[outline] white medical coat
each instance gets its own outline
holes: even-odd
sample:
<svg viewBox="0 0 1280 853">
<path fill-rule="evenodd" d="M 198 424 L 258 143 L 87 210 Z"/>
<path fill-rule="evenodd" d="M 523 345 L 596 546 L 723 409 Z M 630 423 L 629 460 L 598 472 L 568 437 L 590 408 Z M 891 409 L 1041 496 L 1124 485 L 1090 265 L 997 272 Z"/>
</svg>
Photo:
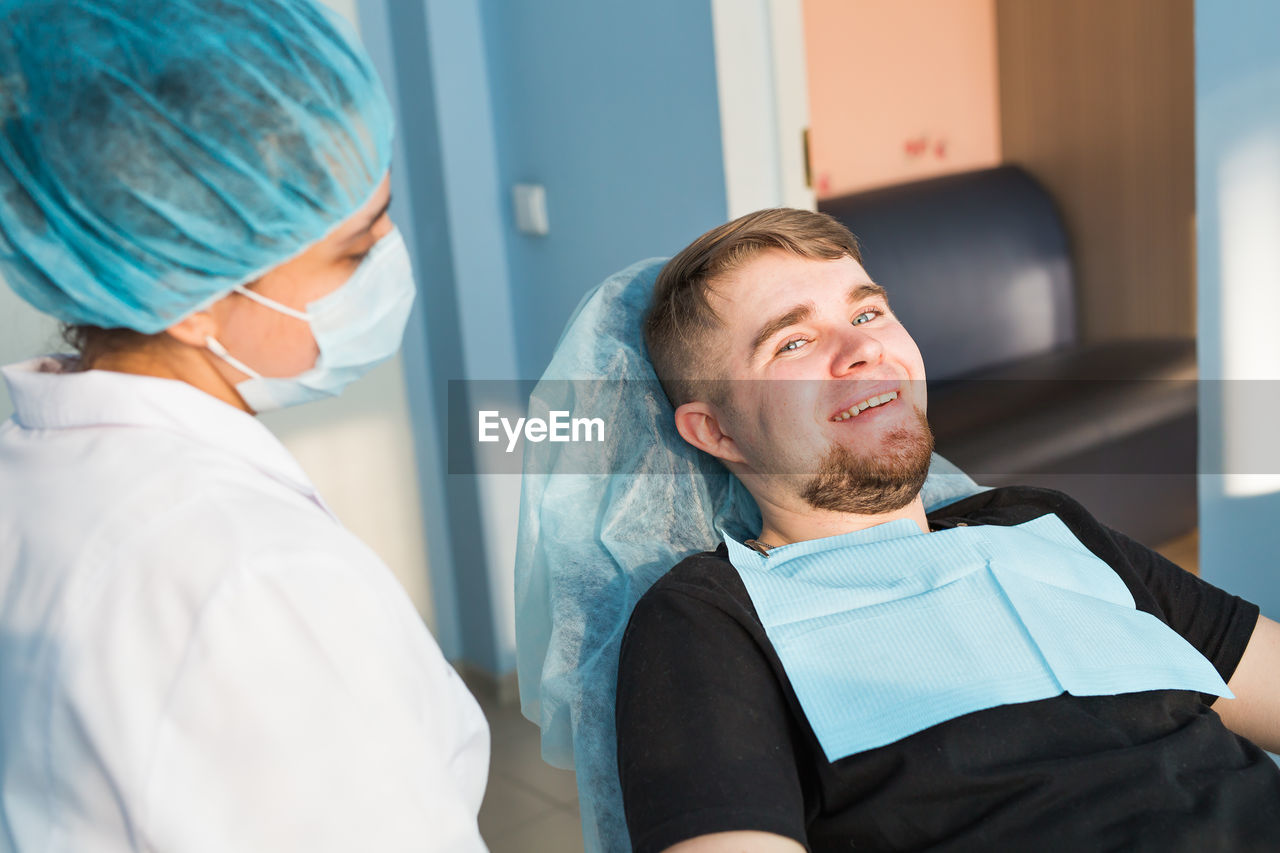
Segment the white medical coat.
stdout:
<svg viewBox="0 0 1280 853">
<path fill-rule="evenodd" d="M 16 414 L 0 427 L 0 850 L 59 851 L 440 851 L 485 850 L 475 823 L 488 769 L 488 731 L 484 718 L 386 566 L 332 517 L 292 457 L 259 421 L 182 382 L 101 371 L 59 374 L 56 360 L 40 359 L 5 369 Z"/>
</svg>

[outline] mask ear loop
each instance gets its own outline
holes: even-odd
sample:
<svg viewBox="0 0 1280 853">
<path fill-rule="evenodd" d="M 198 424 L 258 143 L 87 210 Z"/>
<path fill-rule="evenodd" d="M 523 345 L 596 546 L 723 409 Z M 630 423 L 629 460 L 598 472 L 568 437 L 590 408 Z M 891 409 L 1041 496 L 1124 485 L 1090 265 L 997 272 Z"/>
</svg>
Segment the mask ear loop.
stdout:
<svg viewBox="0 0 1280 853">
<path fill-rule="evenodd" d="M 310 322 L 310 316 L 307 312 L 292 308 L 255 292 L 242 285 L 237 285 L 233 291 L 275 311 L 306 322 Z"/>
<path fill-rule="evenodd" d="M 241 361 L 232 356 L 220 342 L 212 336 L 206 336 L 205 340 L 206 346 L 214 355 L 220 358 L 235 369 L 254 379 L 264 378 L 257 372 Z"/>
<path fill-rule="evenodd" d="M 282 304 L 252 291 L 242 285 L 237 285 L 232 291 L 248 298 L 253 301 L 279 313 L 310 323 L 310 317 L 308 313 Z M 206 346 L 212 353 L 237 370 L 254 379 L 263 379 L 261 375 L 243 362 L 231 355 L 223 345 L 212 336 L 206 336 L 205 341 Z"/>
</svg>

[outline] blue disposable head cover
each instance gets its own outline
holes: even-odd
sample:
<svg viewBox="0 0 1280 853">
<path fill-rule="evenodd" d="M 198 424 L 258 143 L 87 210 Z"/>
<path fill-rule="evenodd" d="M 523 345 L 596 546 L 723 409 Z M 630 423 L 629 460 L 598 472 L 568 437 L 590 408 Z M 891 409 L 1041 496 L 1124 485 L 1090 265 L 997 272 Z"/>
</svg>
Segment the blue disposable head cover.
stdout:
<svg viewBox="0 0 1280 853">
<path fill-rule="evenodd" d="M 554 766 L 576 770 L 585 843 L 589 851 L 629 851 L 617 771 L 614 707 L 618 657 L 622 635 L 636 601 L 662 575 L 688 555 L 717 548 L 720 528 L 741 540 L 758 534 L 761 516 L 750 494 L 719 462 L 689 447 L 674 429 L 673 410 L 658 385 L 643 342 L 642 322 L 663 258 L 637 263 L 600 284 L 579 305 L 530 401 L 530 418 L 586 407 L 612 425 L 607 473 L 585 473 L 571 443 L 526 443 L 516 565 L 517 656 L 522 712 L 542 729 L 542 757 Z M 936 453 L 922 495 L 928 510 L 983 490 Z"/>
<path fill-rule="evenodd" d="M 390 165 L 393 122 L 390 105 L 370 61 L 346 24 L 311 0 L 0 0 L 0 274 L 30 305 L 65 322 L 156 333 L 306 249 L 355 212 L 371 197 Z"/>
</svg>

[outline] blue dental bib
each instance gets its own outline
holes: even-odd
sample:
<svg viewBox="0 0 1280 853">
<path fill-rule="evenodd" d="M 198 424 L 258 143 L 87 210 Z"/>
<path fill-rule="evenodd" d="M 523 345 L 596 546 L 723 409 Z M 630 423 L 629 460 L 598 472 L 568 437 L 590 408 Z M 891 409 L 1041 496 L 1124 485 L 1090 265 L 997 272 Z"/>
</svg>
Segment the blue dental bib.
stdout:
<svg viewBox="0 0 1280 853">
<path fill-rule="evenodd" d="M 1182 689 L 1228 697 L 1233 696 L 1211 663 L 1175 631 L 1150 614 L 1138 610 L 1122 578 L 1084 546 L 1055 514 L 1014 526 L 968 526 L 924 534 L 912 520 L 900 519 L 857 532 L 777 547 L 763 555 L 724 535 L 730 561 L 739 573 L 828 761 L 878 747 L 965 714 L 1005 704 L 1033 701 L 1060 695 L 1109 695 L 1160 689 Z"/>
</svg>

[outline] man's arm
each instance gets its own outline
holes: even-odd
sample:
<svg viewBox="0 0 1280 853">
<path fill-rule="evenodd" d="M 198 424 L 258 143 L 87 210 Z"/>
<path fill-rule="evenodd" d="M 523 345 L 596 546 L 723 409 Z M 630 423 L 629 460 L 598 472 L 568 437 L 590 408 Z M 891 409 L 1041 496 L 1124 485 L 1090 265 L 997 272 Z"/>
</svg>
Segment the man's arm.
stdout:
<svg viewBox="0 0 1280 853">
<path fill-rule="evenodd" d="M 803 853 L 805 848 L 792 839 L 770 833 L 753 831 L 736 831 L 708 834 L 687 840 L 668 848 L 664 853 Z"/>
<path fill-rule="evenodd" d="M 1170 625 L 1214 663 L 1236 698 L 1217 698 L 1211 705 L 1228 728 L 1271 752 L 1280 752 L 1280 624 L 1256 613 L 1257 607 L 1223 591 L 1117 531 L 1108 529 L 1109 534 L 1128 556 L 1142 580 L 1160 604 Z"/>
<path fill-rule="evenodd" d="M 1155 599 L 1164 621 L 1206 657 L 1215 667 L 1237 696 L 1248 697 L 1246 704 L 1269 701 L 1272 709 L 1277 707 L 1275 698 L 1264 700 L 1270 689 L 1268 676 L 1278 661 L 1275 637 L 1276 624 L 1260 616 L 1257 606 L 1228 592 L 1181 568 L 1153 550 L 1110 528 L 1102 528 L 1112 541 L 1108 544 L 1090 533 L 1086 526 L 1080 540 L 1101 556 L 1116 545 L 1137 576 L 1138 585 L 1130 587 L 1149 594 Z M 1219 712 L 1229 700 L 1207 695 L 1204 700 Z M 1258 714 L 1242 709 L 1221 716 L 1244 714 L 1247 719 L 1254 720 Z M 1280 718 L 1273 709 L 1272 719 Z"/>
<path fill-rule="evenodd" d="M 1245 651 L 1228 684 L 1236 699 L 1219 699 L 1213 706 L 1225 724 L 1234 732 L 1273 752 L 1280 753 L 1280 651 L 1280 624 L 1260 615 Z"/>
<path fill-rule="evenodd" d="M 628 828 L 636 853 L 667 851 L 747 851 L 754 853 L 794 853 L 805 838 L 804 800 L 790 717 L 784 692 L 758 642 L 750 617 L 729 595 L 706 588 L 694 589 L 666 577 L 637 604 L 622 643 L 617 690 L 618 765 Z"/>
</svg>

